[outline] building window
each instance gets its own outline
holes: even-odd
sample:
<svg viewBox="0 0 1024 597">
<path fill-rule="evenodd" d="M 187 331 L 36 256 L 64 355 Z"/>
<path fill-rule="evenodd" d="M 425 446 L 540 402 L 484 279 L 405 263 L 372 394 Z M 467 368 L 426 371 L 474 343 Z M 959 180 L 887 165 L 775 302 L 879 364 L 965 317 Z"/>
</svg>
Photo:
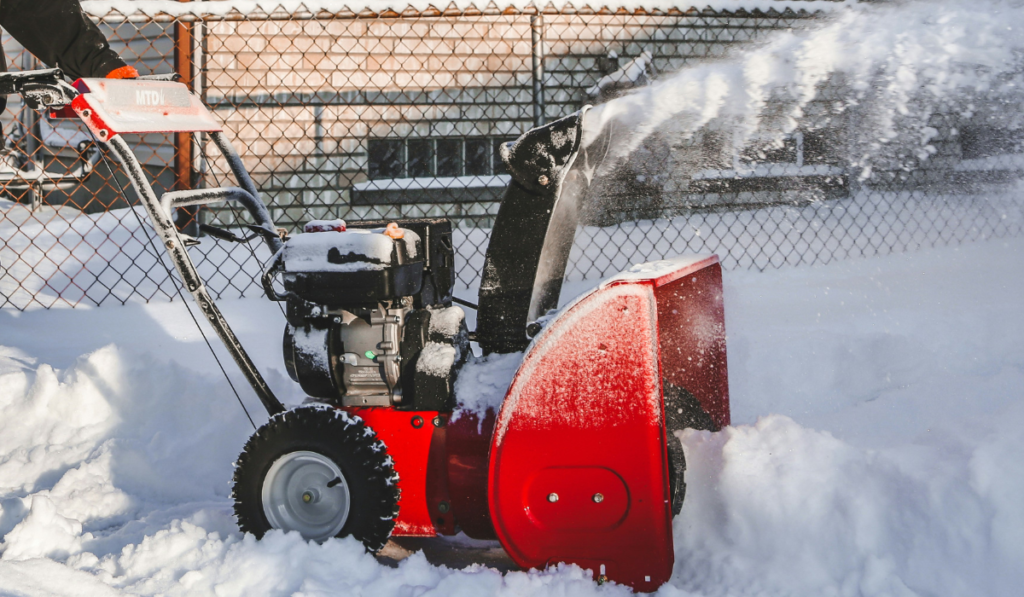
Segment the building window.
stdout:
<svg viewBox="0 0 1024 597">
<path fill-rule="evenodd" d="M 462 175 L 463 170 L 462 147 L 462 139 L 438 139 L 433 141 L 436 151 L 436 175 L 439 177 L 453 177 Z"/>
<path fill-rule="evenodd" d="M 368 141 L 368 176 L 369 180 L 471 176 L 487 176 L 507 173 L 499 156 L 498 147 L 512 138 L 476 137 L 476 138 L 372 139 Z"/>
<path fill-rule="evenodd" d="M 404 162 L 403 155 L 404 143 L 400 140 L 375 140 L 370 142 L 368 149 L 368 167 L 371 178 L 395 178 L 402 177 Z"/>
<path fill-rule="evenodd" d="M 491 153 L 489 144 L 487 139 L 466 139 L 464 143 L 465 149 L 465 170 L 464 174 L 480 176 L 491 174 Z"/>
</svg>

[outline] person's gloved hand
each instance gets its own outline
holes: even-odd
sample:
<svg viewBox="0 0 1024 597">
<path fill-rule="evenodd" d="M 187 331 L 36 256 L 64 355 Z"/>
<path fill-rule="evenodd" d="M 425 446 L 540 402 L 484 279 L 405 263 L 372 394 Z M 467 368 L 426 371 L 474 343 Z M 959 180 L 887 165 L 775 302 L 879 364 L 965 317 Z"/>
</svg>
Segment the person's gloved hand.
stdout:
<svg viewBox="0 0 1024 597">
<path fill-rule="evenodd" d="M 105 78 L 112 79 L 134 79 L 139 77 L 139 72 L 132 66 L 126 65 L 113 70 L 107 74 Z"/>
</svg>

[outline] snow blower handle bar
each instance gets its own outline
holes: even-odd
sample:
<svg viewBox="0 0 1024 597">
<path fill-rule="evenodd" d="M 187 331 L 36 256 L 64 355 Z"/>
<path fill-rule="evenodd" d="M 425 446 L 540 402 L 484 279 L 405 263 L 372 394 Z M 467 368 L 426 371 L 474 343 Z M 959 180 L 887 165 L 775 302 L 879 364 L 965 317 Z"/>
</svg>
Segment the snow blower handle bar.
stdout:
<svg viewBox="0 0 1024 597">
<path fill-rule="evenodd" d="M 109 150 L 117 156 L 181 280 L 208 322 L 215 330 L 268 413 L 272 416 L 285 410 L 250 358 L 211 297 L 187 251 L 187 244 L 193 240 L 179 233 L 171 217 L 170 207 L 205 204 L 223 200 L 233 200 L 243 203 L 261 230 L 275 231 L 273 221 L 241 159 L 205 105 L 182 84 L 171 81 L 80 79 L 74 83 L 79 94 L 70 103 L 71 110 Z M 162 200 L 158 198 L 145 171 L 122 134 L 169 133 L 207 133 L 226 160 L 238 187 L 167 192 Z M 277 253 L 283 245 L 281 238 L 275 234 L 261 234 L 272 253 Z"/>
<path fill-rule="evenodd" d="M 206 106 L 183 84 L 161 77 L 146 80 L 78 79 L 73 86 L 65 83 L 61 69 L 0 73 L 0 94 L 20 93 L 32 109 L 50 109 L 51 116 L 80 119 L 104 148 L 116 155 L 181 279 L 208 322 L 215 330 L 270 416 L 285 410 L 244 349 L 211 297 L 186 249 L 192 239 L 179 233 L 168 209 L 175 205 L 194 205 L 223 200 L 237 200 L 246 207 L 261 231 L 275 231 L 271 217 L 241 159 Z M 158 198 L 142 165 L 122 134 L 171 133 L 197 133 L 208 133 L 226 160 L 239 187 L 172 193 L 163 202 Z M 261 235 L 274 254 L 284 245 L 282 239 L 274 233 Z"/>
<path fill-rule="evenodd" d="M 76 89 L 64 81 L 64 74 L 60 68 L 0 73 L 0 95 L 7 95 L 18 94 L 23 96 L 27 105 L 32 109 L 39 110 L 44 108 L 59 109 L 70 104 L 79 93 Z"/>
</svg>

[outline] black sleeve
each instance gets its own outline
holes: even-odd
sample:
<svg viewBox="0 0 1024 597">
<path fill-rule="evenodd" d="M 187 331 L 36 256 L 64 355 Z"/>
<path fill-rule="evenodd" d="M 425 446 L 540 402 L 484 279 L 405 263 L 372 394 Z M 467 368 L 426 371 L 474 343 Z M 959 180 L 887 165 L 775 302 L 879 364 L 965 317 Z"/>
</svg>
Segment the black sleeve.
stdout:
<svg viewBox="0 0 1024 597">
<path fill-rule="evenodd" d="M 103 77 L 113 70 L 126 65 L 111 48 L 95 24 L 85 15 L 78 0 L 0 0 L 0 25 L 28 50 L 49 66 L 58 66 L 72 79 L 83 77 Z"/>
</svg>

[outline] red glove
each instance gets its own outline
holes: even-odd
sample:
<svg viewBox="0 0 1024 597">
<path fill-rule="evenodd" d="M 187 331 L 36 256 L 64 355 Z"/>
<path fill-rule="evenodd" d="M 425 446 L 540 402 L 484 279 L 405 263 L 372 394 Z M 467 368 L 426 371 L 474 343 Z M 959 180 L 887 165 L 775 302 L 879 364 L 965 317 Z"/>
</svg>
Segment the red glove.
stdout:
<svg viewBox="0 0 1024 597">
<path fill-rule="evenodd" d="M 106 75 L 106 78 L 111 79 L 132 79 L 140 77 L 138 71 L 133 66 L 127 65 L 115 69 Z"/>
</svg>

